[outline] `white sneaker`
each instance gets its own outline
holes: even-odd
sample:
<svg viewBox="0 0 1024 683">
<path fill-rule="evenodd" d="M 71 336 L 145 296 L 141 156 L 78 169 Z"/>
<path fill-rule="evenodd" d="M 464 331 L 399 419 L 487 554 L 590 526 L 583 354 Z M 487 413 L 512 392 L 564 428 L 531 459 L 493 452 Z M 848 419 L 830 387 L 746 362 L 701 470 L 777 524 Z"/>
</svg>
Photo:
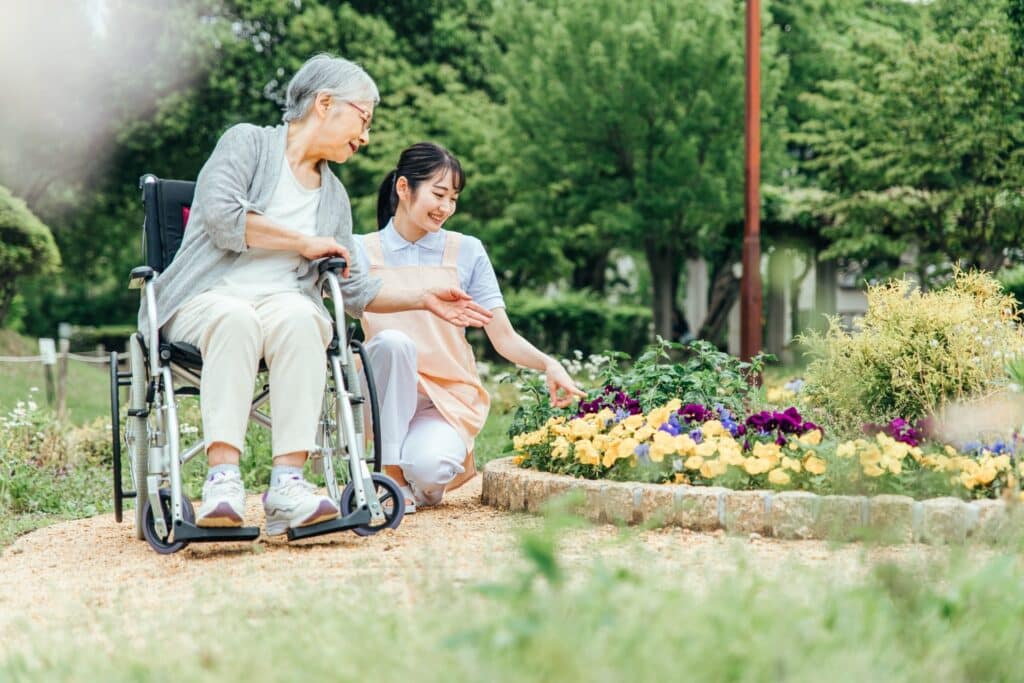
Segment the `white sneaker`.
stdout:
<svg viewBox="0 0 1024 683">
<path fill-rule="evenodd" d="M 203 487 L 202 502 L 197 513 L 197 526 L 204 527 L 238 527 L 242 525 L 245 506 L 245 498 L 244 487 L 239 473 L 228 471 L 209 475 Z"/>
<path fill-rule="evenodd" d="M 318 494 L 314 485 L 306 481 L 300 476 L 282 477 L 263 495 L 263 503 L 266 516 L 266 535 L 276 535 L 285 533 L 287 529 L 311 525 L 337 517 L 340 509 L 329 497 Z"/>
</svg>

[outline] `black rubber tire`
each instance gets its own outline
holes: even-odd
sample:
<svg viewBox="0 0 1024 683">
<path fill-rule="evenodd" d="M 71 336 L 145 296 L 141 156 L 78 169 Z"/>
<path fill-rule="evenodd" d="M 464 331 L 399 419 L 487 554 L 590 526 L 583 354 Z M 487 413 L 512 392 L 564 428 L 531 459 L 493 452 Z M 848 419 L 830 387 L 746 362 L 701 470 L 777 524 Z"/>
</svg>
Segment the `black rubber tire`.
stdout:
<svg viewBox="0 0 1024 683">
<path fill-rule="evenodd" d="M 150 502 L 148 500 L 144 502 L 143 518 L 143 532 L 145 539 L 158 554 L 174 554 L 188 545 L 188 541 L 182 541 L 168 542 L 167 537 L 160 537 L 155 528 L 155 520 Z M 172 527 L 171 506 L 171 495 L 169 489 L 162 488 L 159 492 L 161 506 L 165 522 L 168 528 Z M 193 507 L 189 499 L 182 493 L 183 520 L 195 524 L 195 515 Z"/>
<path fill-rule="evenodd" d="M 389 476 L 379 473 L 373 473 L 372 476 L 379 499 L 385 514 L 385 523 L 374 525 L 368 524 L 351 529 L 360 536 L 368 536 L 373 535 L 386 528 L 397 528 L 401 522 L 405 511 L 405 499 L 398 485 Z M 355 511 L 355 493 L 353 485 L 350 481 L 342 492 L 340 503 L 341 513 L 343 517 Z"/>
<path fill-rule="evenodd" d="M 374 447 L 372 470 L 377 473 L 382 471 L 381 453 L 378 446 L 381 442 L 381 431 L 379 407 L 375 382 L 364 345 L 360 341 L 353 339 L 349 342 L 362 361 L 362 370 L 367 383 L 367 394 L 366 401 L 370 404 L 372 434 Z"/>
</svg>

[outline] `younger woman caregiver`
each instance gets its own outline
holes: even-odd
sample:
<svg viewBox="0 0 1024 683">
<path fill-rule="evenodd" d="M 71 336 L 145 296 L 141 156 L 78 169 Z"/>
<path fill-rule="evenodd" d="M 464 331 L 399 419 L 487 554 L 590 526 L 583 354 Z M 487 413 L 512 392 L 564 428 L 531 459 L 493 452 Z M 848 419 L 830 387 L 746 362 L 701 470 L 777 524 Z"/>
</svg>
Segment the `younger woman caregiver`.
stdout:
<svg viewBox="0 0 1024 683">
<path fill-rule="evenodd" d="M 382 442 L 379 446 L 385 472 L 404 487 L 408 514 L 418 505 L 437 505 L 446 490 L 462 485 L 476 474 L 473 456 L 474 440 L 485 423 L 491 401 L 480 380 L 464 328 L 441 321 L 422 311 L 375 313 L 366 310 L 361 319 L 380 402 Z M 371 275 L 383 280 L 383 288 L 459 287 L 494 317 L 483 327 L 495 350 L 507 360 L 545 373 L 552 404 L 562 408 L 583 395 L 560 363 L 538 350 L 512 328 L 493 268 L 480 239 L 443 229 L 443 224 L 453 213 L 465 180 L 459 161 L 443 147 L 430 143 L 419 143 L 403 150 L 396 168 L 385 177 L 378 194 L 378 233 L 359 236 Z"/>
</svg>

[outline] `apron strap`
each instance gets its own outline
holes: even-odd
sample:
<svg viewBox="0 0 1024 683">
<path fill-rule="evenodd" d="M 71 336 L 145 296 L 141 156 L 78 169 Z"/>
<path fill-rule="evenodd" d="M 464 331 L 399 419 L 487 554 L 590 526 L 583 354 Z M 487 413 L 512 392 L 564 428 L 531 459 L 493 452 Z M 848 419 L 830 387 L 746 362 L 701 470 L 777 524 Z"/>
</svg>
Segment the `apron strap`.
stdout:
<svg viewBox="0 0 1024 683">
<path fill-rule="evenodd" d="M 363 245 L 367 253 L 371 266 L 383 266 L 384 262 L 380 236 L 380 231 L 368 234 L 363 237 Z"/>
<path fill-rule="evenodd" d="M 460 243 L 462 234 L 457 232 L 447 232 L 446 239 L 442 260 L 442 266 L 449 267 L 457 267 Z"/>
</svg>

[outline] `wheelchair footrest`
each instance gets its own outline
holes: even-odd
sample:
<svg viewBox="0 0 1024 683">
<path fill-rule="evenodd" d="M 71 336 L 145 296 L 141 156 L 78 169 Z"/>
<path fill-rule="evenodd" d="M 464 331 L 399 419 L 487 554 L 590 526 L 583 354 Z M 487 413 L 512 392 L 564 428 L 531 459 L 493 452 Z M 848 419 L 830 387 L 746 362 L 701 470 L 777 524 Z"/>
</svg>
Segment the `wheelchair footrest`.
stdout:
<svg viewBox="0 0 1024 683">
<path fill-rule="evenodd" d="M 370 523 L 371 515 L 368 509 L 363 508 L 355 510 L 347 516 L 307 526 L 287 529 L 287 536 L 289 540 L 297 540 L 342 531 L 346 531 Z"/>
<path fill-rule="evenodd" d="M 174 535 L 175 541 L 203 542 L 242 542 L 256 540 L 260 534 L 260 527 L 222 527 L 218 528 L 210 527 L 198 527 L 188 522 L 184 521 L 175 524 Z"/>
</svg>

